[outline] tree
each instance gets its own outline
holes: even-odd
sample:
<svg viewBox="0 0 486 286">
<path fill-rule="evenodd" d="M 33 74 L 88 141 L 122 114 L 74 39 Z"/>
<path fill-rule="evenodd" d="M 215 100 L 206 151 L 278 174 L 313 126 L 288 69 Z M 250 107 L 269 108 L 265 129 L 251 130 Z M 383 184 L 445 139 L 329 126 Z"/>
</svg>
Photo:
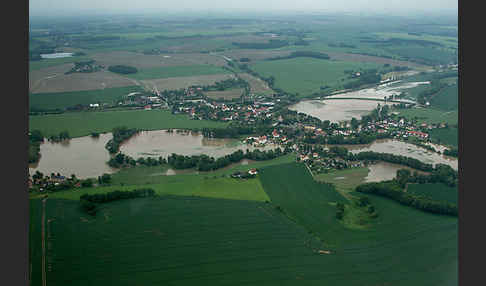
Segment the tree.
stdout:
<svg viewBox="0 0 486 286">
<path fill-rule="evenodd" d="M 106 173 L 102 175 L 101 178 L 101 182 L 107 184 L 111 182 L 111 176 L 110 174 L 106 174 Z"/>
<path fill-rule="evenodd" d="M 359 125 L 359 122 L 354 116 L 351 120 L 350 125 L 351 123 L 351 128 L 355 130 L 356 129 L 357 129 Z"/>
</svg>

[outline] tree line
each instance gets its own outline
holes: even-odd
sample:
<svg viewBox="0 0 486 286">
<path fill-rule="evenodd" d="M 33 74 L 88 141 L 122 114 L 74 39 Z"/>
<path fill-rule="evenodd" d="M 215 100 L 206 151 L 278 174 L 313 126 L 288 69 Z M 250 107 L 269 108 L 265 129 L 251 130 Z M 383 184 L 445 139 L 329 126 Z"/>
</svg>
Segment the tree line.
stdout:
<svg viewBox="0 0 486 286">
<path fill-rule="evenodd" d="M 106 149 L 112 154 L 116 153 L 119 151 L 119 147 L 122 142 L 128 139 L 140 131 L 141 130 L 139 130 L 135 128 L 130 129 L 125 126 L 121 126 L 123 127 L 116 127 L 112 130 L 113 138 L 108 141 L 105 146 Z"/>
<path fill-rule="evenodd" d="M 393 181 L 386 181 L 388 182 L 370 183 L 365 183 L 356 187 L 356 192 L 373 194 L 386 197 L 396 201 L 403 205 L 409 206 L 428 212 L 447 215 L 456 216 L 458 215 L 458 210 L 457 205 L 451 203 L 440 201 L 436 201 L 426 197 L 408 193 L 403 191 L 397 183 Z"/>
<path fill-rule="evenodd" d="M 109 65 L 108 70 L 115 73 L 124 74 L 131 74 L 136 73 L 138 72 L 137 68 L 129 66 L 121 65 L 113 65 L 115 66 L 110 66 Z"/>
<path fill-rule="evenodd" d="M 330 59 L 329 55 L 324 53 L 311 51 L 294 51 L 290 55 L 284 56 L 280 56 L 266 59 L 270 61 L 277 60 L 288 59 L 300 57 L 307 57 L 321 59 Z"/>
<path fill-rule="evenodd" d="M 271 39 L 266 43 L 245 43 L 233 42 L 232 44 L 242 49 L 271 49 L 280 48 L 289 45 L 289 42 L 285 40 Z"/>
<path fill-rule="evenodd" d="M 112 192 L 96 194 L 84 194 L 80 196 L 80 204 L 82 209 L 91 215 L 95 215 L 97 211 L 98 204 L 106 203 L 118 200 L 155 196 L 155 190 L 148 188 L 144 188 L 140 189 L 135 189 L 131 191 L 121 191 L 117 190 Z"/>
<path fill-rule="evenodd" d="M 182 169 L 195 168 L 199 171 L 210 171 L 225 167 L 233 163 L 239 162 L 243 159 L 248 159 L 257 161 L 270 160 L 291 152 L 287 149 L 283 151 L 279 148 L 273 149 L 275 150 L 261 151 L 257 149 L 253 151 L 246 150 L 246 152 L 239 150 L 232 153 L 216 159 L 207 155 L 195 155 L 189 156 L 174 154 L 170 155 L 167 159 L 167 163 L 176 169 Z"/>
</svg>

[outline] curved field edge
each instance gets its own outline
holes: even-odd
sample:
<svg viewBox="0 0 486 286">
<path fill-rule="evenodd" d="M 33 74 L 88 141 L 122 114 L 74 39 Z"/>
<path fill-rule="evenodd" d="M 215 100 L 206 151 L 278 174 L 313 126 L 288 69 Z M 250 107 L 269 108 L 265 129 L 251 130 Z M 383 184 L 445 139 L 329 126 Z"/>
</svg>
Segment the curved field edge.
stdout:
<svg viewBox="0 0 486 286">
<path fill-rule="evenodd" d="M 280 206 L 287 215 L 319 237 L 325 246 L 334 251 L 339 258 L 342 267 L 348 269 L 350 281 L 359 277 L 371 285 L 373 281 L 395 285 L 457 285 L 457 235 L 458 227 L 456 218 L 431 214 L 401 205 L 391 200 L 371 195 L 367 196 L 379 215 L 369 228 L 359 230 L 347 228 L 335 218 L 336 208 L 332 203 L 339 200 L 332 188 L 312 182 L 312 177 L 302 164 L 292 163 L 263 168 L 260 177 L 265 191 L 269 196 L 273 204 Z M 353 196 L 363 196 L 353 192 Z M 343 283 L 342 285 L 350 285 L 354 283 Z"/>
<path fill-rule="evenodd" d="M 129 128 L 135 128 L 147 130 L 158 130 L 171 128 L 188 129 L 200 129 L 206 127 L 210 128 L 225 127 L 226 123 L 204 120 L 192 120 L 186 115 L 173 115 L 169 110 L 130 110 L 128 111 L 85 112 L 68 113 L 51 115 L 43 115 L 29 116 L 29 130 L 40 130 L 44 136 L 57 135 L 61 132 L 67 130 L 71 137 L 79 137 L 86 136 L 94 132 L 104 133 L 111 132 L 113 128 L 120 126 L 126 126 Z"/>
</svg>

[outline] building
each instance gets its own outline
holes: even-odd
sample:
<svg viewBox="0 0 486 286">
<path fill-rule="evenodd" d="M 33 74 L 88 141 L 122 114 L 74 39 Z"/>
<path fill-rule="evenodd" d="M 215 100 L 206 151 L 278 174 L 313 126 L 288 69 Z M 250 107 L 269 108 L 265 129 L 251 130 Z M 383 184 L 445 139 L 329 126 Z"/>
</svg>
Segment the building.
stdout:
<svg viewBox="0 0 486 286">
<path fill-rule="evenodd" d="M 248 172 L 250 175 L 254 175 L 258 174 L 257 170 L 253 168 L 254 169 L 250 169 Z"/>
<path fill-rule="evenodd" d="M 423 139 L 428 138 L 429 135 L 426 133 L 421 132 L 417 131 L 407 131 L 407 135 L 412 136 L 418 137 Z"/>
</svg>

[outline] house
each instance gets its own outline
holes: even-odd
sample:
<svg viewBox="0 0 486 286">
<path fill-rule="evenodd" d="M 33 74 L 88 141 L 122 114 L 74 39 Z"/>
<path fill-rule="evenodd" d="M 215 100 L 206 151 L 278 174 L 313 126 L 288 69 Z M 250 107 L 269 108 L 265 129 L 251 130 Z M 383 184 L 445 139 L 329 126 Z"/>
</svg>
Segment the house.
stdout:
<svg viewBox="0 0 486 286">
<path fill-rule="evenodd" d="M 251 175 L 256 175 L 258 173 L 256 169 L 252 168 L 254 169 L 251 169 L 247 172 Z"/>
<path fill-rule="evenodd" d="M 407 131 L 407 133 L 409 136 L 413 136 L 425 139 L 426 137 L 427 139 L 429 135 L 426 133 L 421 132 L 417 131 Z"/>
<path fill-rule="evenodd" d="M 313 158 L 318 158 L 319 157 L 318 153 L 313 153 Z"/>
<path fill-rule="evenodd" d="M 275 138 L 279 138 L 280 134 L 279 136 L 278 132 L 274 129 L 272 133 L 273 137 Z"/>
<path fill-rule="evenodd" d="M 144 105 L 144 110 L 151 110 L 151 105 L 146 105 L 145 107 Z"/>
<path fill-rule="evenodd" d="M 99 104 L 97 103 L 93 104 L 88 105 L 93 108 L 99 107 Z"/>
</svg>

